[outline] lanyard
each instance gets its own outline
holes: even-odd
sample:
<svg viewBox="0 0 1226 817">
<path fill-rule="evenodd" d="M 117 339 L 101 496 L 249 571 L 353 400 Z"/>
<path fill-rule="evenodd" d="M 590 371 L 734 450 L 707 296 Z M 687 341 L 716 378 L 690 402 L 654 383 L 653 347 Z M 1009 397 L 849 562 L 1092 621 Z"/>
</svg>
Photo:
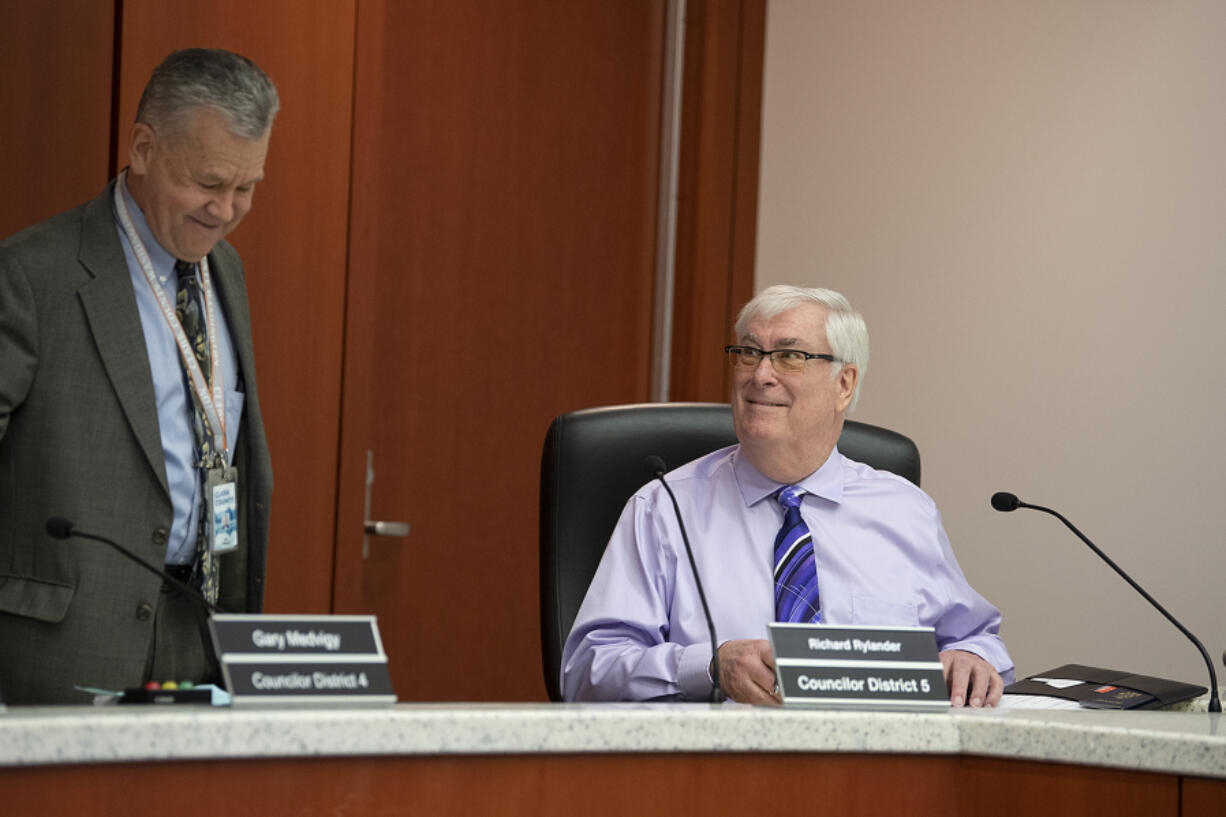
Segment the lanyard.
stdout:
<svg viewBox="0 0 1226 817">
<path fill-rule="evenodd" d="M 205 307 L 206 330 L 209 339 L 211 367 L 210 379 L 206 380 L 175 310 L 163 288 L 159 284 L 147 251 L 134 227 L 127 209 L 124 196 L 126 169 L 120 176 L 115 186 L 114 197 L 117 214 L 141 269 L 156 299 L 165 320 L 175 339 L 184 366 L 189 376 L 192 388 L 205 414 L 205 432 L 212 438 L 212 451 L 221 454 L 223 463 L 229 460 L 225 432 L 225 412 L 224 387 L 218 351 L 218 333 L 211 290 L 207 256 L 200 260 L 200 275 Z"/>
</svg>

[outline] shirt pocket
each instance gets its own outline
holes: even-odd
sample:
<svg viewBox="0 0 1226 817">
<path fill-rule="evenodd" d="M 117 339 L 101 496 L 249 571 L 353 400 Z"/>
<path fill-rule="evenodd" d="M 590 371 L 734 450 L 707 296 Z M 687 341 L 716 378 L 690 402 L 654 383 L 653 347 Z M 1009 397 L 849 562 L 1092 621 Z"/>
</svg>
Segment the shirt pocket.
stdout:
<svg viewBox="0 0 1226 817">
<path fill-rule="evenodd" d="M 898 626 L 919 626 L 919 612 L 916 605 L 861 596 L 852 596 L 852 623 L 859 625 Z"/>
</svg>

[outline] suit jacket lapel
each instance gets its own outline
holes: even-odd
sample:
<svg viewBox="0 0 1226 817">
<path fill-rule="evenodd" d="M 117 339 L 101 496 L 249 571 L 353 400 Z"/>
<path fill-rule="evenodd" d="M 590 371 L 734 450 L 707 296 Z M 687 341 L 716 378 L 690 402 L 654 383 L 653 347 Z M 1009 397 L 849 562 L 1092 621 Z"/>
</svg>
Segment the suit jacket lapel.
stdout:
<svg viewBox="0 0 1226 817">
<path fill-rule="evenodd" d="M 216 248 L 209 255 L 210 275 L 219 297 L 226 319 L 232 343 L 238 360 L 240 377 L 245 384 L 247 393 L 254 392 L 254 373 L 253 346 L 248 301 L 240 267 L 235 263 L 225 263 Z M 235 256 L 232 249 L 227 255 Z"/>
<path fill-rule="evenodd" d="M 168 497 L 169 493 L 148 353 L 129 272 L 117 231 L 112 208 L 113 180 L 101 196 L 89 203 L 84 212 L 79 260 L 93 278 L 78 291 L 100 357 L 128 422 L 145 456 Z"/>
<path fill-rule="evenodd" d="M 229 581 L 239 607 L 247 612 L 261 612 L 263 608 L 263 584 L 266 562 L 269 519 L 268 504 L 272 490 L 272 473 L 261 415 L 256 379 L 249 303 L 241 263 L 235 250 L 223 240 L 209 254 L 212 282 L 224 310 L 246 395 L 241 429 L 236 441 L 235 462 L 240 468 L 240 489 L 244 496 L 240 509 L 244 532 L 240 536 L 240 548 L 246 547 L 246 563 L 239 562 L 235 556 L 223 561 L 223 570 L 229 570 L 222 582 L 223 593 Z"/>
</svg>

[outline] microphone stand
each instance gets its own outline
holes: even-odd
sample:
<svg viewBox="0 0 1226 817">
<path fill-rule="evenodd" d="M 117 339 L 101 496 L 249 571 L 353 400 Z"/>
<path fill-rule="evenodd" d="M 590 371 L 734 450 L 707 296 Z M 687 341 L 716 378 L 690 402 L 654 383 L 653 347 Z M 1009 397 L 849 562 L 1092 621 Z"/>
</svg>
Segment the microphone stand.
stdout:
<svg viewBox="0 0 1226 817">
<path fill-rule="evenodd" d="M 664 476 L 666 470 L 664 461 L 656 455 L 651 455 L 646 458 L 644 465 L 653 478 L 659 480 L 670 497 L 682 536 L 684 545 L 708 627 L 712 650 L 711 675 L 713 683 L 711 698 L 712 702 L 719 702 L 721 694 L 719 682 L 719 665 L 718 644 L 716 632 L 694 556 L 682 518 L 678 502 Z"/>
<path fill-rule="evenodd" d="M 1183 625 L 1109 557 L 1083 534 L 1076 526 L 1059 512 L 1049 508 L 1024 502 L 1011 493 L 999 492 L 991 497 L 991 504 L 998 511 L 1009 512 L 1019 507 L 1037 510 L 1047 513 L 1057 518 L 1182 633 L 1197 647 L 1209 671 L 1211 686 L 1208 706 L 1209 712 L 1222 712 L 1215 669 L 1204 646 L 1198 638 Z"/>
<path fill-rule="evenodd" d="M 69 521 L 60 517 L 54 517 L 47 520 L 45 527 L 48 534 L 57 539 L 64 540 L 75 537 L 103 543 L 118 553 L 175 588 L 177 592 L 191 599 L 205 611 L 205 617 L 199 620 L 199 634 L 208 670 L 218 684 L 223 684 L 223 676 L 219 662 L 211 643 L 212 639 L 208 629 L 208 621 L 211 614 L 219 614 L 225 612 L 215 604 L 207 599 L 200 591 L 148 562 L 117 543 L 105 537 L 78 529 Z"/>
</svg>

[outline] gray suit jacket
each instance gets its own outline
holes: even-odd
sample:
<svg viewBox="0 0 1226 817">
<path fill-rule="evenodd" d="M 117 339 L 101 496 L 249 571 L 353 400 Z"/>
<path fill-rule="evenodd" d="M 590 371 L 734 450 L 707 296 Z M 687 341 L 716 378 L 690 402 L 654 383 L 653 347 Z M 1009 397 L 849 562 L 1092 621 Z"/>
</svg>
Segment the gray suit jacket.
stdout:
<svg viewBox="0 0 1226 817">
<path fill-rule="evenodd" d="M 119 689 L 140 684 L 150 652 L 161 581 L 102 544 L 80 539 L 57 541 L 44 532 L 47 518 L 61 515 L 83 529 L 114 539 L 154 564 L 163 563 L 172 516 L 151 373 L 133 288 L 112 213 L 113 181 L 98 198 L 0 242 L 0 692 L 5 703 L 88 702 L 73 684 Z M 221 558 L 221 607 L 256 612 L 262 608 L 272 471 L 258 400 L 248 306 L 241 263 L 232 246 L 221 241 L 209 255 L 210 267 L 234 342 L 247 398 L 234 460 L 240 471 L 240 550 Z"/>
</svg>

